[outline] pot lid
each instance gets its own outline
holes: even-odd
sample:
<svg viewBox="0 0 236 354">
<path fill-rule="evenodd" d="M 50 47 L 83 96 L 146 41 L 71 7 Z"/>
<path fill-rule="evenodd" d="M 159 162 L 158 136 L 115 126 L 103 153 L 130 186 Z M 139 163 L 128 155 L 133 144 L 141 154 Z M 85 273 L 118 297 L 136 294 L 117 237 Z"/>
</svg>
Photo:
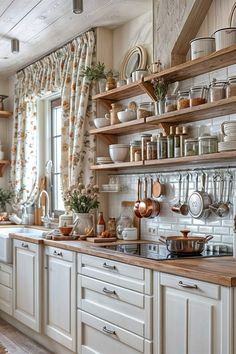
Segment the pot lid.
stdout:
<svg viewBox="0 0 236 354">
<path fill-rule="evenodd" d="M 190 230 L 181 230 L 182 235 L 175 236 L 161 236 L 162 239 L 168 240 L 172 240 L 195 241 L 204 240 L 205 238 L 205 236 L 189 236 Z"/>
</svg>

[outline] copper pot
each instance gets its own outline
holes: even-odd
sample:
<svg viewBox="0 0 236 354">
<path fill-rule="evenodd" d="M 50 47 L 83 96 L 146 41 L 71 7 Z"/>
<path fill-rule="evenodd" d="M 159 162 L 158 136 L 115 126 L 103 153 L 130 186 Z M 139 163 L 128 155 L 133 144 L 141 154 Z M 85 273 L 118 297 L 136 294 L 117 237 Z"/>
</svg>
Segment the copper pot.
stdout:
<svg viewBox="0 0 236 354">
<path fill-rule="evenodd" d="M 144 185 L 144 199 L 142 199 L 139 205 L 139 211 L 141 216 L 147 218 L 153 218 L 159 215 L 160 211 L 160 206 L 159 202 L 147 197 L 147 178 L 145 178 Z M 152 191 L 153 181 L 151 178 L 151 197 L 152 195 Z"/>
<path fill-rule="evenodd" d="M 139 209 L 140 201 L 140 193 L 141 183 L 140 178 L 138 178 L 137 193 L 137 199 L 134 205 L 134 208 L 133 209 L 135 214 L 138 218 L 142 218 L 142 214 L 141 216 Z"/>
</svg>

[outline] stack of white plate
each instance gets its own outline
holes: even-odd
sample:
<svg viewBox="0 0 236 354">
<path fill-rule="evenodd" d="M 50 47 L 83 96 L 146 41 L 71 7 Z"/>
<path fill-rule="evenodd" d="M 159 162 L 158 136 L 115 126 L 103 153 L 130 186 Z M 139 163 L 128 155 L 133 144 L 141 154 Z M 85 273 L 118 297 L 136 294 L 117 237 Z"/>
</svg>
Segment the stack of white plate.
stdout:
<svg viewBox="0 0 236 354">
<path fill-rule="evenodd" d="M 223 123 L 222 124 L 221 128 L 223 135 L 223 137 L 224 141 L 218 143 L 218 151 L 220 152 L 225 151 L 236 150 L 236 121 L 227 121 Z"/>
<path fill-rule="evenodd" d="M 97 164 L 108 164 L 113 163 L 112 159 L 109 157 L 97 157 L 96 161 L 97 159 Z"/>
</svg>

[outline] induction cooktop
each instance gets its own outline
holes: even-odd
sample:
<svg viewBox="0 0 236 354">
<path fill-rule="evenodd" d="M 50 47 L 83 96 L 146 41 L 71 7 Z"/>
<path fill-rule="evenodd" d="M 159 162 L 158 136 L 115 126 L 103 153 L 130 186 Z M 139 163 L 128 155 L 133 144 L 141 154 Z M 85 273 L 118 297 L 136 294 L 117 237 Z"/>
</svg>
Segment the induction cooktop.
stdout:
<svg viewBox="0 0 236 354">
<path fill-rule="evenodd" d="M 174 255 L 170 253 L 167 249 L 165 245 L 154 243 L 132 243 L 128 244 L 109 245 L 99 246 L 97 247 L 101 248 L 129 255 L 156 260 L 167 260 L 183 258 L 197 258 L 210 257 L 229 256 L 233 256 L 232 248 L 227 245 L 222 245 L 211 244 L 207 245 L 204 251 L 200 254 L 194 254 L 184 255 L 182 254 L 178 255 Z"/>
</svg>

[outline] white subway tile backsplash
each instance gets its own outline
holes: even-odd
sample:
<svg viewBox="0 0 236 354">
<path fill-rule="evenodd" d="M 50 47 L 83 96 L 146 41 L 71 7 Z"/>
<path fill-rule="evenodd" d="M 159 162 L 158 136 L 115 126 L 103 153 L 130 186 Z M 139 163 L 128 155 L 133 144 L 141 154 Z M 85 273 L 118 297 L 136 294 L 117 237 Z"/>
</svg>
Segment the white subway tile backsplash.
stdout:
<svg viewBox="0 0 236 354">
<path fill-rule="evenodd" d="M 199 232 L 206 233 L 213 233 L 213 227 L 209 226 L 199 226 Z"/>
<path fill-rule="evenodd" d="M 222 241 L 223 243 L 227 243 L 232 244 L 233 242 L 233 236 L 222 235 Z"/>
<path fill-rule="evenodd" d="M 214 233 L 219 234 L 229 234 L 230 230 L 228 227 L 214 227 Z"/>
</svg>

